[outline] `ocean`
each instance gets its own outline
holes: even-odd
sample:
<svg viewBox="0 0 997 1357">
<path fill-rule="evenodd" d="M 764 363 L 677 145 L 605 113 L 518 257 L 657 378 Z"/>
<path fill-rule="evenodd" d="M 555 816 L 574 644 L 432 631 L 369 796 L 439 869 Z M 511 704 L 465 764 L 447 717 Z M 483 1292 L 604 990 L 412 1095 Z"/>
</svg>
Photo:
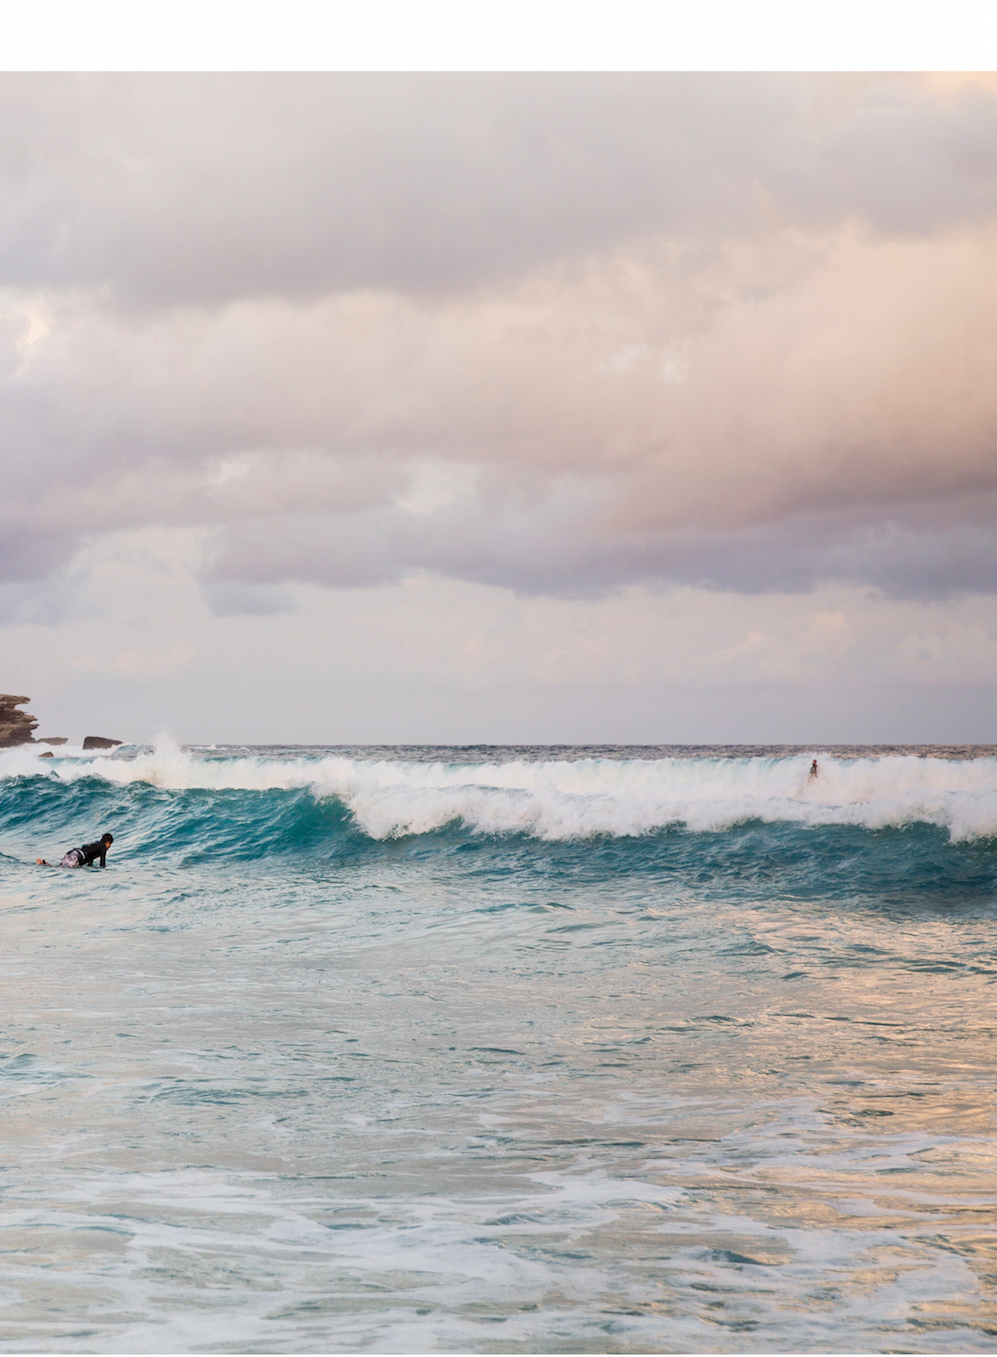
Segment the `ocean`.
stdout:
<svg viewBox="0 0 997 1357">
<path fill-rule="evenodd" d="M 1 1035 L 0 1348 L 13 1352 L 526 1352 L 997 1351 L 997 1013 L 997 750 L 989 748 L 182 748 L 167 741 L 98 755 L 24 747 L 0 752 Z M 38 868 L 108 829 L 115 836 L 106 871 Z"/>
</svg>

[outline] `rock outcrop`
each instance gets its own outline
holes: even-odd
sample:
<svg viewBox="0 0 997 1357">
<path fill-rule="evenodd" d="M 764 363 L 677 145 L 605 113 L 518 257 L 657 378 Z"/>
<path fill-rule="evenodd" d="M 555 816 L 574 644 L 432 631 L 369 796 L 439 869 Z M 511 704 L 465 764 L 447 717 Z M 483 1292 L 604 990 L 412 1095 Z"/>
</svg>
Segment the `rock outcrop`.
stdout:
<svg viewBox="0 0 997 1357">
<path fill-rule="evenodd" d="M 32 734 L 38 723 L 36 719 L 28 714 L 15 709 L 31 701 L 28 697 L 0 693 L 0 747 L 10 747 L 34 742 Z"/>
<path fill-rule="evenodd" d="M 45 737 L 35 740 L 33 733 L 38 724 L 36 718 L 17 709 L 31 701 L 28 697 L 9 694 L 0 694 L 0 748 L 33 743 L 60 746 L 67 743 L 67 737 Z M 107 750 L 123 744 L 121 740 L 97 736 L 87 736 L 83 743 L 83 750 Z"/>
<path fill-rule="evenodd" d="M 93 736 L 91 735 L 84 738 L 82 747 L 84 751 L 96 749 L 109 749 L 120 745 L 123 741 L 103 737 Z"/>
</svg>

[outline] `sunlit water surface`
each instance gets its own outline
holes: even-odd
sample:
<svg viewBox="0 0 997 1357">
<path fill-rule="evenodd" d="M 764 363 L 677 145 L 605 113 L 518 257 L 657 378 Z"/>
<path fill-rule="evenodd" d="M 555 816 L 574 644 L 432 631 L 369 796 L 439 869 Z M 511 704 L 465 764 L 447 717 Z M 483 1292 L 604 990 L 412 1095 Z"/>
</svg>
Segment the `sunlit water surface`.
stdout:
<svg viewBox="0 0 997 1357">
<path fill-rule="evenodd" d="M 167 746 L 96 759 L 72 751 L 42 763 L 31 749 L 0 754 L 3 1025 L 1 1030 L 0 1345 L 7 1351 L 270 1352 L 344 1351 L 607 1352 L 814 1350 L 992 1351 L 997 1347 L 994 980 L 997 972 L 997 763 L 991 750 L 821 753 L 821 777 L 806 779 L 812 751 L 180 750 Z M 33 865 L 109 828 L 116 836 L 106 872 L 44 870 Z"/>
</svg>

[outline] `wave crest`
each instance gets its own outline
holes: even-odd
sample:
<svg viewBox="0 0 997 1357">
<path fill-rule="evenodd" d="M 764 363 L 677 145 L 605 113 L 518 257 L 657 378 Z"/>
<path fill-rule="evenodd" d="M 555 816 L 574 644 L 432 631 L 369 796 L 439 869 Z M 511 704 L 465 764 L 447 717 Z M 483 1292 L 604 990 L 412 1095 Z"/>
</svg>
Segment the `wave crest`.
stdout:
<svg viewBox="0 0 997 1357">
<path fill-rule="evenodd" d="M 129 758 L 74 756 L 41 762 L 35 750 L 22 748 L 0 754 L 0 778 L 42 774 L 61 784 L 94 777 L 113 784 L 145 783 L 167 790 L 238 790 L 309 789 L 317 799 L 338 798 L 364 833 L 374 839 L 430 833 L 456 821 L 483 834 L 525 834 L 549 841 L 596 836 L 640 836 L 677 824 L 694 831 L 717 831 L 748 820 L 816 825 L 846 824 L 878 829 L 921 821 L 947 829 L 954 840 L 997 835 L 997 759 L 986 757 L 957 760 L 908 755 L 838 759 L 822 755 L 819 778 L 808 778 L 809 757 L 609 759 L 449 763 L 327 756 L 203 756 L 161 738 L 152 750 Z"/>
</svg>

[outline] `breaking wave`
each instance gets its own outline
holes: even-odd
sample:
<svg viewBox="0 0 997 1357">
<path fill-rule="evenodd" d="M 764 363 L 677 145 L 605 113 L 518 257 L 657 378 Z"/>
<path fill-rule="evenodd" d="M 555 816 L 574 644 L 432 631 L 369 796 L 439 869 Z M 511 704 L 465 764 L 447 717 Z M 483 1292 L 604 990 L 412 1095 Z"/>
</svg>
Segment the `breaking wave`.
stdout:
<svg viewBox="0 0 997 1357">
<path fill-rule="evenodd" d="M 163 738 L 151 749 L 95 758 L 70 749 L 43 761 L 34 747 L 4 751 L 0 758 L 0 787 L 14 779 L 42 779 L 49 788 L 146 786 L 168 792 L 306 792 L 314 802 L 338 804 L 346 821 L 373 841 L 427 834 L 455 825 L 483 835 L 524 835 L 547 841 L 646 836 L 676 825 L 695 832 L 715 832 L 752 821 L 813 826 L 853 826 L 874 830 L 924 823 L 945 830 L 954 842 L 997 836 L 997 759 L 991 756 L 956 759 L 913 755 L 844 758 L 821 755 L 819 777 L 809 778 L 810 755 L 733 758 L 729 757 L 591 758 L 454 762 L 299 753 L 274 756 L 186 750 Z"/>
</svg>

